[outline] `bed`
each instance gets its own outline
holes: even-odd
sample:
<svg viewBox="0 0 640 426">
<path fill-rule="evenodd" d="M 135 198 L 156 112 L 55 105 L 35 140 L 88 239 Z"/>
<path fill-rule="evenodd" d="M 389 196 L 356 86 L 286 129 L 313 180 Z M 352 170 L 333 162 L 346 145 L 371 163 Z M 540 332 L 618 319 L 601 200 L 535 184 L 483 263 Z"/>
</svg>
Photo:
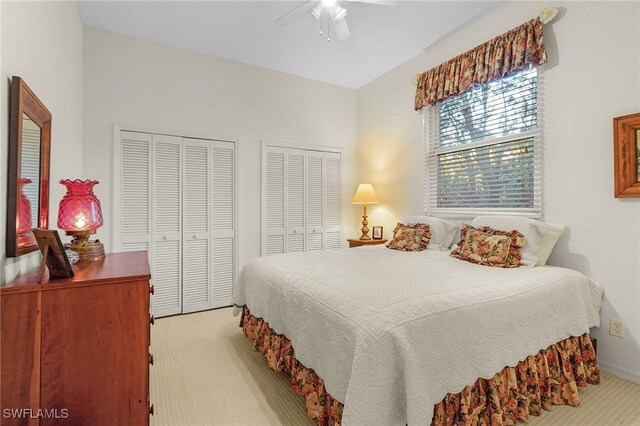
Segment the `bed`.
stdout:
<svg viewBox="0 0 640 426">
<path fill-rule="evenodd" d="M 514 367 L 530 358 L 532 364 L 545 360 L 545 349 L 571 338 L 588 339 L 589 328 L 598 325 L 603 289 L 580 272 L 553 266 L 507 269 L 482 266 L 452 258 L 447 251 L 402 252 L 375 246 L 334 251 L 295 253 L 253 259 L 243 268 L 234 289 L 234 315 L 243 312 L 243 322 L 259 320 L 266 333 L 284 338 L 276 343 L 280 352 L 285 342 L 296 352 L 294 360 L 317 374 L 334 404 L 340 407 L 339 419 L 345 424 L 369 424 L 408 425 L 429 423 L 434 416 L 434 406 L 448 395 L 459 393 L 482 378 L 491 378 L 508 366 Z M 273 369 L 282 359 L 269 362 Z"/>
</svg>

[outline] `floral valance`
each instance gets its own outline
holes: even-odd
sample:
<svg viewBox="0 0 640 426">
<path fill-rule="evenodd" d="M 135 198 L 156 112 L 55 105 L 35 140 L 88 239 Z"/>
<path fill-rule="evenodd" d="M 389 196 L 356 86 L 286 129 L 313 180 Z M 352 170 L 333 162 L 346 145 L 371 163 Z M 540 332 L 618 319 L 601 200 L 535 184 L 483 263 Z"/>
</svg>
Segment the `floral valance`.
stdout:
<svg viewBox="0 0 640 426">
<path fill-rule="evenodd" d="M 449 97 L 462 93 L 476 85 L 485 83 L 505 76 L 516 71 L 543 64 L 547 62 L 547 56 L 543 38 L 543 27 L 540 18 L 535 18 L 473 49 L 421 74 L 418 80 L 415 101 L 415 111 L 427 105 L 433 105 Z"/>
</svg>

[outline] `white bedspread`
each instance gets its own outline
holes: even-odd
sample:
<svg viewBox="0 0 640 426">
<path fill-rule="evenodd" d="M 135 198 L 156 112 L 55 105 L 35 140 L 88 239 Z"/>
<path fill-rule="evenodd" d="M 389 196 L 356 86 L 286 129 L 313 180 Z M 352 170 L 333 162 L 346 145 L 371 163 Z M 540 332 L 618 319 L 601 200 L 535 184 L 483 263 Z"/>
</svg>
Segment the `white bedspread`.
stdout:
<svg viewBox="0 0 640 426">
<path fill-rule="evenodd" d="M 254 259 L 244 267 L 234 288 L 234 303 L 238 306 L 247 305 L 253 315 L 264 318 L 276 332 L 287 336 L 292 342 L 296 358 L 323 378 L 328 392 L 344 404 L 343 421 L 344 425 L 375 424 L 404 425 L 427 424 L 431 421 L 433 406 L 449 392 L 456 393 L 480 377 L 489 378 L 506 366 L 511 366 L 544 348 L 570 336 L 580 336 L 598 324 L 603 289 L 578 271 L 555 267 L 503 269 L 476 265 L 449 257 L 448 252 L 428 251 L 413 253 L 395 251 L 378 246 L 364 248 L 290 254 Z"/>
</svg>

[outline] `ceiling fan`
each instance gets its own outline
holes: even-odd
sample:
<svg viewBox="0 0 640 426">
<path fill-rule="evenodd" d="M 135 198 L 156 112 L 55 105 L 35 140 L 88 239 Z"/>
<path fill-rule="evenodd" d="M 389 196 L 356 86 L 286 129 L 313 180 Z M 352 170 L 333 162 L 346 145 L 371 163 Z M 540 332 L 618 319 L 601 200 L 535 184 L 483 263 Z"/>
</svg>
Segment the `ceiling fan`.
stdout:
<svg viewBox="0 0 640 426">
<path fill-rule="evenodd" d="M 303 2 L 290 11 L 274 21 L 277 25 L 282 26 L 286 25 L 298 17 L 308 12 L 320 23 L 320 36 L 324 35 L 325 24 L 326 22 L 326 29 L 327 41 L 331 41 L 331 28 L 333 28 L 338 39 L 343 40 L 347 39 L 350 35 L 350 31 L 346 21 L 347 9 L 341 6 L 338 0 L 308 0 Z M 343 3 L 355 2 L 382 5 L 393 5 L 398 1 L 394 0 L 352 0 L 348 1 L 343 1 Z"/>
</svg>

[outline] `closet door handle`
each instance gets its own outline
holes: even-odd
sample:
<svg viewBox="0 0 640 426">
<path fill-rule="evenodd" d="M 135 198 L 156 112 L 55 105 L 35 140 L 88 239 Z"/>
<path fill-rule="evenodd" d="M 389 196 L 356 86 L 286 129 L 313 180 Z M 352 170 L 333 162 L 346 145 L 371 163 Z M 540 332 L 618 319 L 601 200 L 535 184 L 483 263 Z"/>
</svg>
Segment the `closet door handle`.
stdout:
<svg viewBox="0 0 640 426">
<path fill-rule="evenodd" d="M 162 238 L 162 240 L 166 240 L 165 241 L 169 238 L 165 235 L 163 235 Z"/>
<path fill-rule="evenodd" d="M 294 229 L 293 232 L 294 234 L 297 233 L 297 230 Z"/>
<path fill-rule="evenodd" d="M 149 363 L 150 365 L 154 365 L 154 358 L 153 354 L 149 354 Z"/>
<path fill-rule="evenodd" d="M 155 292 L 154 285 L 151 285 L 149 289 L 149 293 L 153 295 L 155 294 Z"/>
<path fill-rule="evenodd" d="M 151 404 L 149 406 L 148 412 L 149 410 L 149 415 L 154 415 L 154 406 L 155 405 Z"/>
<path fill-rule="evenodd" d="M 150 315 L 149 317 L 149 321 L 151 325 L 154 325 L 155 323 L 155 319 L 154 315 Z"/>
<path fill-rule="evenodd" d="M 198 238 L 196 234 L 195 233 L 192 237 L 193 239 L 197 239 Z"/>
</svg>

